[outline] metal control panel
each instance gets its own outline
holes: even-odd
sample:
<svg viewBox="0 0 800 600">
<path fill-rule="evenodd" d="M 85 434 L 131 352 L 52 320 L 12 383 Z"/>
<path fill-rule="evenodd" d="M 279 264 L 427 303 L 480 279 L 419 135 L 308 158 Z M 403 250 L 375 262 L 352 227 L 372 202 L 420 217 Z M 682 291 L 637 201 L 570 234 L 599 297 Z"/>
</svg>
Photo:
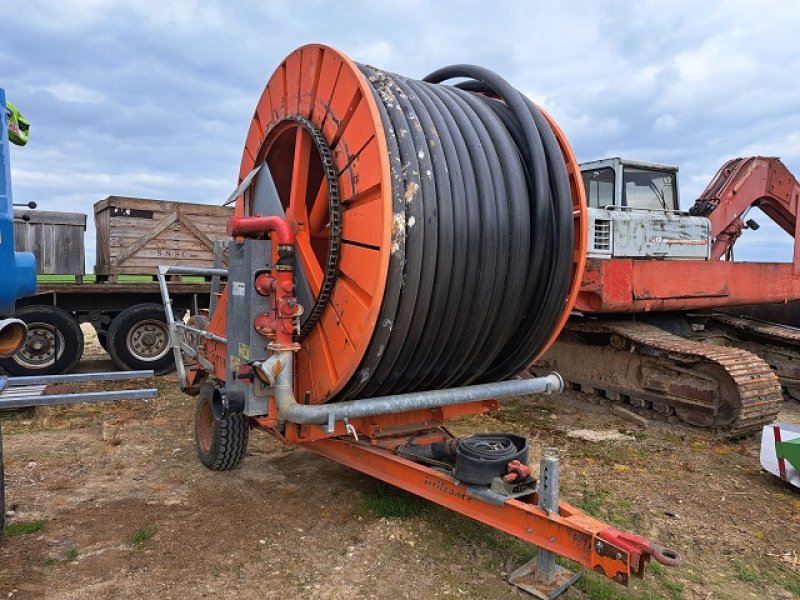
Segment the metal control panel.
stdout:
<svg viewBox="0 0 800 600">
<path fill-rule="evenodd" d="M 271 242 L 267 240 L 228 241 L 228 272 L 227 331 L 228 370 L 229 376 L 226 382 L 226 393 L 244 393 L 244 414 L 248 416 L 261 416 L 267 414 L 267 397 L 258 381 L 252 382 L 241 368 L 253 362 L 265 360 L 268 356 L 267 339 L 255 330 L 254 323 L 259 314 L 268 313 L 271 309 L 269 297 L 261 295 L 256 291 L 254 283 L 257 275 L 267 269 L 271 254 Z"/>
</svg>

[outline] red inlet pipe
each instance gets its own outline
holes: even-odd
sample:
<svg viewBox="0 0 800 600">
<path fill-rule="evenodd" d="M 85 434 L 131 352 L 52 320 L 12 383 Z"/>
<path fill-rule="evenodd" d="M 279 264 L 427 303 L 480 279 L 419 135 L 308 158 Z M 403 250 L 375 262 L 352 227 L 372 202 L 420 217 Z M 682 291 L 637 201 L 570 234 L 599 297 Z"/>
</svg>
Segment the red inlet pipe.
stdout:
<svg viewBox="0 0 800 600">
<path fill-rule="evenodd" d="M 228 219 L 226 227 L 228 235 L 233 236 L 250 237 L 267 234 L 274 231 L 278 237 L 278 243 L 282 245 L 294 245 L 295 241 L 294 233 L 286 220 L 280 217 L 274 216 L 257 216 L 239 217 L 233 216 Z"/>
<path fill-rule="evenodd" d="M 261 274 L 255 283 L 258 294 L 273 296 L 274 301 L 270 312 L 261 314 L 256 317 L 253 325 L 258 333 L 272 340 L 277 350 L 288 350 L 293 348 L 294 320 L 302 312 L 302 308 L 294 297 L 294 287 L 295 237 L 290 225 L 285 219 L 277 216 L 267 216 L 256 215 L 244 217 L 231 216 L 227 221 L 226 230 L 229 235 L 252 238 L 264 236 L 274 232 L 277 237 L 277 262 L 271 266 L 271 275 Z"/>
</svg>

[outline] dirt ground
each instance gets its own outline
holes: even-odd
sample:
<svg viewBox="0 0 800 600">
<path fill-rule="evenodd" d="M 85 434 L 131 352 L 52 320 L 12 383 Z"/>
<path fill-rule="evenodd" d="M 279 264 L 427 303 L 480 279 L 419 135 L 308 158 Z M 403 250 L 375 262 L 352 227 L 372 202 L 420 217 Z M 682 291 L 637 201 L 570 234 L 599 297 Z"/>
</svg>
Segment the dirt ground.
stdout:
<svg viewBox="0 0 800 600">
<path fill-rule="evenodd" d="M 505 582 L 504 575 L 533 556 L 531 547 L 438 507 L 383 486 L 365 476 L 300 449 L 287 448 L 262 433 L 252 432 L 248 453 L 239 470 L 223 473 L 207 471 L 195 457 L 192 434 L 193 399 L 178 393 L 174 375 L 158 379 L 159 399 L 110 405 L 39 409 L 33 414 L 3 415 L 10 534 L 0 544 L 0 598 L 128 599 L 206 598 L 525 598 Z M 677 570 L 655 566 L 627 589 L 590 574 L 566 598 L 800 598 L 800 493 L 760 471 L 758 437 L 730 444 L 698 431 L 677 430 L 656 424 L 643 430 L 612 415 L 606 406 L 585 402 L 572 393 L 554 397 L 513 400 L 496 414 L 458 421 L 453 428 L 458 435 L 498 429 L 528 435 L 535 457 L 543 446 L 557 446 L 562 452 L 562 497 L 608 523 L 646 535 L 682 552 L 686 564 Z M 82 369 L 110 369 L 100 350 L 94 349 Z M 780 419 L 800 424 L 800 403 L 787 403 Z"/>
</svg>

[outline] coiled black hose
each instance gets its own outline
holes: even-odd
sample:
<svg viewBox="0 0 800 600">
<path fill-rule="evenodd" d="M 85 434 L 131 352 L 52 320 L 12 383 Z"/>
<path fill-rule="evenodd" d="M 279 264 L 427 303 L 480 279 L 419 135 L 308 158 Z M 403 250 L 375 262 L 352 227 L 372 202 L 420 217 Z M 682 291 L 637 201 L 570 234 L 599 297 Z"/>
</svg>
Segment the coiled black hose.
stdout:
<svg viewBox="0 0 800 600">
<path fill-rule="evenodd" d="M 389 271 L 379 321 L 366 354 L 354 378 L 338 396 L 343 399 L 450 387 L 504 379 L 525 368 L 547 343 L 564 308 L 571 276 L 573 244 L 572 202 L 564 160 L 553 131 L 534 104 L 496 74 L 479 66 L 459 65 L 437 70 L 421 82 L 361 65 L 380 109 L 391 162 L 394 223 Z M 441 84 L 453 78 L 469 79 L 456 86 Z"/>
</svg>

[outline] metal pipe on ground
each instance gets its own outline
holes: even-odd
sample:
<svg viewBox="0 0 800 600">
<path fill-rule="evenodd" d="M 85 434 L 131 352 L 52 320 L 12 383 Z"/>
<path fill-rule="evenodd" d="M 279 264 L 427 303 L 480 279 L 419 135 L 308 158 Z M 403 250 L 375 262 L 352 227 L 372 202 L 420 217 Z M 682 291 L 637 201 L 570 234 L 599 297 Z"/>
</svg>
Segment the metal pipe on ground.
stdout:
<svg viewBox="0 0 800 600">
<path fill-rule="evenodd" d="M 154 376 L 154 370 L 140 370 L 136 371 L 129 371 L 85 373 L 54 375 L 44 375 L 18 376 L 4 379 L 8 385 L 18 386 L 35 385 L 50 385 L 64 383 L 78 383 L 100 381 L 133 380 L 138 379 L 150 378 Z M 1 390 L 3 386 L 0 382 L 0 388 Z M 0 377 L 2 383 L 4 378 Z"/>
<path fill-rule="evenodd" d="M 158 393 L 157 388 L 151 388 L 140 390 L 126 390 L 53 395 L 33 396 L 22 396 L 0 397 L 0 410 L 24 408 L 39 406 L 47 406 L 106 402 L 155 398 Z"/>
</svg>

